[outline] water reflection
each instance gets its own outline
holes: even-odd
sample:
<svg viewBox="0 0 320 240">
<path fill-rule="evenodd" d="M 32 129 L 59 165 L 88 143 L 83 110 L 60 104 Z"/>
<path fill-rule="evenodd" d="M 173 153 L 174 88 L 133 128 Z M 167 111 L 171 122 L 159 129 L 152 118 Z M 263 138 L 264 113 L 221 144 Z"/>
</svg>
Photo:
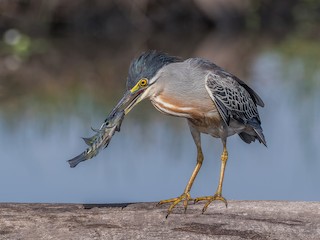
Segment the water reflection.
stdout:
<svg viewBox="0 0 320 240">
<path fill-rule="evenodd" d="M 67 103 L 64 97 L 53 105 L 31 101 L 17 104 L 20 107 L 28 105 L 28 109 L 17 109 L 10 114 L 4 106 L 0 114 L 0 141 L 1 160 L 0 178 L 0 202 L 69 202 L 92 203 L 144 201 L 154 201 L 176 196 L 182 193 L 195 164 L 196 150 L 185 120 L 161 115 L 147 103 L 140 104 L 124 121 L 121 132 L 115 135 L 108 148 L 100 153 L 96 158 L 81 164 L 76 169 L 70 169 L 66 160 L 81 152 L 86 146 L 79 137 L 91 135 L 89 126 L 99 126 L 114 103 L 121 97 L 121 93 L 113 93 L 112 98 L 99 102 L 85 90 Z M 224 187 L 224 196 L 229 199 L 320 200 L 319 181 L 320 151 L 317 145 L 320 115 L 316 103 L 320 103 L 319 84 L 319 72 L 313 72 L 312 76 L 315 80 L 309 92 L 301 91 L 301 82 L 306 76 L 304 61 L 296 59 L 289 62 L 281 51 L 264 51 L 254 56 L 248 72 L 252 87 L 259 93 L 267 106 L 260 110 L 264 131 L 268 145 L 268 149 L 257 143 L 248 145 L 242 142 L 239 137 L 229 138 L 229 157 Z M 204 135 L 203 139 L 204 163 L 192 190 L 192 196 L 206 195 L 214 193 L 218 180 L 220 165 L 219 157 L 222 149 L 220 141 Z"/>
</svg>

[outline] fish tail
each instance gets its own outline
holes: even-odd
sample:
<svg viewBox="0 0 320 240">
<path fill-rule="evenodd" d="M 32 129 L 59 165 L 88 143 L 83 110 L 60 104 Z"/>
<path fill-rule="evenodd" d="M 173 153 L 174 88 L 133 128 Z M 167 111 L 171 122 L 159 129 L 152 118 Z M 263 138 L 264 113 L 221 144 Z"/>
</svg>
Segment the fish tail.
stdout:
<svg viewBox="0 0 320 240">
<path fill-rule="evenodd" d="M 69 160 L 68 161 L 69 164 L 71 168 L 72 168 L 76 167 L 79 163 L 86 160 L 87 159 L 86 156 L 85 152 L 84 152 L 79 155 Z"/>
</svg>

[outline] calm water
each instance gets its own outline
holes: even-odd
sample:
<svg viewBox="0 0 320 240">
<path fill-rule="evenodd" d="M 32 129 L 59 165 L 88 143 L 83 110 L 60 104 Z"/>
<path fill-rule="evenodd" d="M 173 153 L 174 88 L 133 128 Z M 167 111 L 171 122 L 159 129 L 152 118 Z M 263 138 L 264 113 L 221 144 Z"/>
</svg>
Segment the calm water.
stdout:
<svg viewBox="0 0 320 240">
<path fill-rule="evenodd" d="M 84 150 L 86 146 L 80 137 L 91 135 L 90 126 L 99 127 L 106 114 L 121 96 L 117 94 L 111 102 L 106 102 L 106 108 L 95 108 L 95 102 L 89 95 L 84 99 L 78 98 L 71 104 L 72 112 L 69 104 L 60 103 L 60 107 L 48 112 L 46 105 L 23 110 L 25 114 L 19 116 L 20 109 L 16 109 L 9 116 L 6 109 L 0 109 L 0 150 L 1 154 L 0 183 L 0 202 L 65 202 L 92 203 L 154 201 L 180 195 L 184 188 L 196 163 L 196 149 L 185 120 L 162 115 L 147 103 L 143 103 L 136 107 L 125 120 L 120 133 L 116 133 L 109 146 L 94 159 L 80 164 L 74 169 L 70 169 L 66 161 Z M 288 58 L 286 54 L 276 49 L 262 50 L 255 55 L 248 69 L 250 84 L 260 95 L 267 106 L 259 109 L 267 142 L 268 148 L 258 143 L 244 144 L 237 135 L 228 139 L 229 158 L 224 185 L 224 195 L 227 199 L 276 200 L 296 200 L 319 201 L 320 165 L 319 128 L 320 116 L 319 106 L 320 100 L 320 71 L 316 70 L 310 73 L 306 61 L 300 55 Z M 218 182 L 222 146 L 220 140 L 204 135 L 202 137 L 205 161 L 192 189 L 192 196 L 208 195 L 214 193 Z M 23 98 L 16 101 L 28 101 Z M 26 103 L 32 106 L 34 102 Z"/>
</svg>

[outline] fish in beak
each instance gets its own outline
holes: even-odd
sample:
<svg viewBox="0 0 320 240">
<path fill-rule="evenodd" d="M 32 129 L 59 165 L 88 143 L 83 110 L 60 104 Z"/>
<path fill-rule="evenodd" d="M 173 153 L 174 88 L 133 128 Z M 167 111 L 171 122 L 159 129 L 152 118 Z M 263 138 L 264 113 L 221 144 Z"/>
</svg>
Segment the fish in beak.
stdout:
<svg viewBox="0 0 320 240">
<path fill-rule="evenodd" d="M 112 137 L 116 131 L 120 132 L 120 128 L 125 115 L 129 113 L 134 106 L 142 100 L 142 94 L 144 91 L 144 89 L 140 89 L 137 85 L 126 92 L 122 98 L 110 113 L 105 121 L 99 129 L 91 129 L 97 133 L 93 136 L 88 138 L 82 138 L 89 147 L 84 151 L 84 152 L 72 159 L 68 160 L 71 168 L 73 168 L 79 164 L 80 162 L 88 160 L 92 158 L 98 154 L 100 150 L 106 148 L 110 142 Z"/>
<path fill-rule="evenodd" d="M 126 116 L 132 109 L 132 108 L 142 100 L 143 100 L 143 94 L 145 91 L 147 86 L 141 85 L 141 81 L 143 84 L 143 81 L 147 81 L 146 79 L 142 79 L 132 88 L 126 92 L 122 98 L 110 113 L 106 121 L 111 117 L 118 112 L 123 110 Z"/>
</svg>

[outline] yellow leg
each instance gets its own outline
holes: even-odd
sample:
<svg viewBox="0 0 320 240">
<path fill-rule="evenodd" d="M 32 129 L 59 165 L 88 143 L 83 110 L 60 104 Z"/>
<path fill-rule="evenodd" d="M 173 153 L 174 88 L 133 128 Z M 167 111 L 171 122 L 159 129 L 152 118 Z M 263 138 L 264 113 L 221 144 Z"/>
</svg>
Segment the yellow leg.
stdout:
<svg viewBox="0 0 320 240">
<path fill-rule="evenodd" d="M 193 201 L 196 203 L 196 202 L 205 200 L 207 201 L 204 207 L 203 208 L 202 213 L 204 213 L 212 201 L 219 200 L 224 202 L 227 208 L 227 201 L 222 195 L 222 190 L 224 175 L 225 170 L 227 161 L 228 159 L 228 153 L 226 148 L 226 144 L 224 144 L 222 156 L 221 154 L 221 166 L 219 183 L 215 194 L 213 195 L 215 196 L 206 196 L 197 198 Z"/>
<path fill-rule="evenodd" d="M 200 147 L 197 147 L 197 163 L 193 172 L 189 180 L 183 193 L 179 197 L 173 198 L 167 200 L 163 200 L 158 203 L 159 204 L 171 203 L 166 216 L 166 219 L 172 211 L 175 206 L 180 202 L 183 201 L 183 203 L 185 211 L 187 210 L 188 202 L 193 200 L 190 195 L 190 191 L 194 181 L 202 165 L 203 159 L 203 155 L 202 151 Z"/>
</svg>

